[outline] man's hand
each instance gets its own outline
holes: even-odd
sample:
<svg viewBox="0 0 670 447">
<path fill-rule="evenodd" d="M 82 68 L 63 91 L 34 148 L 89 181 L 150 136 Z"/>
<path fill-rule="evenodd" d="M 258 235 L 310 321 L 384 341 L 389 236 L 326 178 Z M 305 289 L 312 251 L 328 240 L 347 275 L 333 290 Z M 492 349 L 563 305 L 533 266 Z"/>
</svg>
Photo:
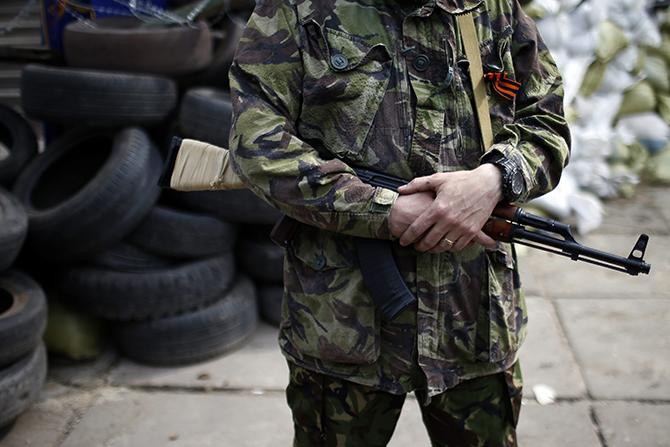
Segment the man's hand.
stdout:
<svg viewBox="0 0 670 447">
<path fill-rule="evenodd" d="M 391 211 L 391 229 L 393 234 L 397 236 L 396 231 L 400 231 L 410 218 L 411 213 L 403 212 L 401 222 L 394 228 L 393 212 L 402 198 L 411 199 L 418 194 L 433 191 L 436 197 L 426 209 L 424 201 L 416 201 L 414 213 L 418 217 L 407 226 L 400 237 L 400 244 L 404 246 L 414 244 L 417 251 L 427 251 L 433 253 L 448 251 L 457 251 L 477 243 L 487 246 L 495 246 L 496 242 L 481 230 L 491 214 L 495 205 L 503 199 L 502 188 L 502 172 L 493 164 L 484 164 L 474 170 L 435 174 L 414 179 L 409 184 L 398 189 L 401 195 Z"/>
<path fill-rule="evenodd" d="M 431 191 L 419 192 L 412 194 L 400 195 L 391 209 L 389 218 L 390 228 L 392 235 L 399 238 L 403 235 L 410 225 L 416 221 L 416 219 L 432 205 L 435 197 L 435 193 Z"/>
</svg>

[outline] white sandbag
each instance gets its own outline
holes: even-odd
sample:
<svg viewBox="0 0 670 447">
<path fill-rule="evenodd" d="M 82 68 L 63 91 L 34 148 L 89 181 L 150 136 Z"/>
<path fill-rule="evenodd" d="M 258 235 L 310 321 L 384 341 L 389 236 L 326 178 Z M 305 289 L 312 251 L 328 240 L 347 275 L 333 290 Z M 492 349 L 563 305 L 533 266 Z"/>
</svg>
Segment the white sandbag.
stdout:
<svg viewBox="0 0 670 447">
<path fill-rule="evenodd" d="M 643 113 L 625 116 L 620 118 L 615 128 L 616 133 L 623 136 L 624 140 L 628 135 L 638 139 L 650 152 L 661 152 L 666 146 L 670 138 L 670 127 L 664 119 L 656 113 Z"/>
<path fill-rule="evenodd" d="M 624 49 L 611 60 L 610 65 L 614 66 L 617 70 L 625 71 L 630 73 L 633 72 L 637 65 L 640 51 L 638 46 L 634 45 L 630 45 L 630 46 Z"/>
<path fill-rule="evenodd" d="M 598 93 L 586 98 L 579 96 L 576 97 L 573 105 L 576 109 L 580 117 L 577 124 L 583 128 L 605 133 L 612 132 L 612 127 L 617 113 L 621 106 L 624 95 L 620 91 L 608 94 Z"/>
<path fill-rule="evenodd" d="M 588 0 L 578 6 L 574 11 L 570 13 L 571 19 L 575 21 L 574 25 L 580 29 L 597 29 L 602 22 L 606 20 L 608 16 L 609 6 L 608 0 Z"/>
<path fill-rule="evenodd" d="M 668 75 L 668 64 L 662 57 L 652 54 L 646 54 L 643 65 L 642 72 L 647 82 L 649 82 L 656 92 L 660 94 L 665 94 L 670 93 L 670 79 Z"/>
<path fill-rule="evenodd" d="M 561 73 L 563 76 L 565 95 L 564 93 L 564 103 L 570 105 L 577 95 L 581 86 L 582 81 L 589 66 L 594 59 L 593 54 L 579 57 L 568 53 L 567 61 L 563 65 L 561 69 Z"/>
<path fill-rule="evenodd" d="M 631 46 L 624 50 L 609 63 L 605 71 L 599 87 L 598 92 L 603 95 L 616 94 L 622 93 L 634 87 L 637 83 L 643 79 L 643 76 L 632 74 L 637 62 L 639 52 L 637 46 Z"/>
<path fill-rule="evenodd" d="M 561 8 L 561 4 L 559 0 L 534 0 L 533 2 L 535 6 L 541 8 L 546 12 L 547 16 L 559 14 Z"/>
<path fill-rule="evenodd" d="M 603 211 L 602 202 L 593 194 L 580 190 L 578 183 L 571 171 L 565 170 L 557 187 L 547 194 L 531 201 L 529 204 L 547 213 L 554 218 L 560 220 L 565 219 L 573 215 L 577 218 L 577 224 L 574 230 L 579 234 L 585 234 L 599 227 L 602 222 Z"/>
<path fill-rule="evenodd" d="M 539 31 L 552 54 L 559 49 L 565 48 L 571 37 L 571 23 L 568 15 L 564 13 L 558 13 L 560 14 L 549 15 L 545 18 L 536 21 L 537 26 Z"/>
<path fill-rule="evenodd" d="M 570 172 L 564 172 L 558 185 L 553 190 L 546 194 L 529 202 L 532 205 L 544 211 L 556 219 L 564 219 L 572 215 L 572 210 L 569 199 L 573 195 L 579 191 L 579 186 L 576 180 Z"/>
<path fill-rule="evenodd" d="M 574 161 L 567 167 L 577 180 L 581 190 L 585 190 L 590 191 L 601 198 L 613 198 L 618 196 L 617 187 L 610 182 L 611 175 L 609 166 L 603 159 L 580 159 Z"/>
<path fill-rule="evenodd" d="M 571 158 L 572 161 L 583 159 L 600 160 L 609 157 L 612 153 L 612 145 L 613 131 L 611 126 L 602 126 L 598 127 L 592 126 L 586 128 L 575 126 L 572 130 L 573 152 Z"/>
<path fill-rule="evenodd" d="M 652 183 L 666 185 L 670 185 L 670 147 L 650 158 L 650 171 L 648 180 Z"/>
<path fill-rule="evenodd" d="M 575 32 L 565 44 L 568 54 L 572 57 L 578 57 L 593 56 L 598 46 L 599 40 L 599 32 L 597 28 L 592 28 L 587 30 Z"/>
<path fill-rule="evenodd" d="M 627 36 L 634 44 L 641 45 L 658 46 L 661 40 L 660 33 L 647 11 L 647 7 L 646 0 L 610 0 L 608 19 L 622 28 L 625 32 Z"/>
<path fill-rule="evenodd" d="M 569 198 L 571 207 L 577 219 L 576 229 L 577 233 L 583 235 L 597 228 L 602 224 L 603 216 L 603 205 L 601 200 L 594 195 L 584 191 L 579 191 Z"/>
<path fill-rule="evenodd" d="M 627 34 L 633 43 L 640 46 L 649 46 L 656 47 L 660 45 L 662 38 L 659 30 L 645 9 L 630 13 L 629 19 L 630 25 Z"/>
</svg>

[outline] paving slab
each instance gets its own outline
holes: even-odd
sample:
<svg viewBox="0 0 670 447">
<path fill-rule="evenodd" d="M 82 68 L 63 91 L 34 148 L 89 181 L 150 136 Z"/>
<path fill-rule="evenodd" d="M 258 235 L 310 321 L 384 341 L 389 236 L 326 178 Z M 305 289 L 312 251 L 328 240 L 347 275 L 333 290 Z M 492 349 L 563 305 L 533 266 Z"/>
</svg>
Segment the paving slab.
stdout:
<svg viewBox="0 0 670 447">
<path fill-rule="evenodd" d="M 668 328 L 670 320 L 670 301 L 635 299 L 625 300 L 603 299 L 564 299 L 555 301 L 560 319 L 576 358 L 581 367 L 590 396 L 596 399 L 637 399 L 670 400 L 670 358 L 667 354 L 670 350 L 670 332 Z"/>
<path fill-rule="evenodd" d="M 423 423 L 418 401 L 413 394 L 409 394 L 403 407 L 398 424 L 391 440 L 387 447 L 431 447 L 430 439 Z"/>
<path fill-rule="evenodd" d="M 516 247 L 518 258 L 519 273 L 522 285 L 526 296 L 548 296 L 546 292 L 542 287 L 542 282 L 537 278 L 532 263 L 536 260 L 528 252 L 532 249 L 522 246 L 518 246 Z"/>
<path fill-rule="evenodd" d="M 526 251 L 520 262 L 530 274 L 534 281 L 532 290 L 545 297 L 560 298 L 651 298 L 670 299 L 670 289 L 667 278 L 670 277 L 670 236 L 651 236 L 644 260 L 651 265 L 650 274 L 635 276 L 582 262 L 576 262 L 566 257 L 532 249 Z M 578 240 L 582 245 L 627 258 L 636 242 L 639 235 L 620 235 L 590 234 Z M 522 277 L 524 284 L 528 274 Z"/>
<path fill-rule="evenodd" d="M 589 404 L 584 402 L 564 403 L 542 406 L 538 404 L 527 403 L 522 406 L 517 432 L 519 446 L 530 447 L 602 447 L 598 438 L 597 429 L 591 421 Z"/>
<path fill-rule="evenodd" d="M 64 384 L 87 388 L 93 388 L 105 385 L 107 376 L 112 367 L 120 361 L 121 357 L 111 344 L 97 358 L 89 360 L 73 360 L 49 354 L 49 365 L 48 369 L 50 378 L 55 381 Z"/>
<path fill-rule="evenodd" d="M 235 351 L 224 356 L 210 361 L 182 367 L 154 367 L 143 365 L 124 359 L 111 369 L 108 380 L 111 385 L 136 387 L 201 389 L 284 390 L 288 383 L 288 367 L 285 359 L 281 353 L 277 342 L 278 328 L 266 323 L 260 323 L 258 328 L 247 343 Z"/>
<path fill-rule="evenodd" d="M 133 391 L 121 388 L 105 388 L 60 447 L 88 447 L 97 446 L 114 447 L 165 446 L 176 447 L 197 446 L 264 447 L 290 445 L 292 441 L 290 412 L 281 393 L 255 395 L 249 392 L 237 393 L 190 393 Z"/>
<path fill-rule="evenodd" d="M 291 445 L 293 434 L 291 415 L 283 393 L 273 392 L 258 394 L 247 392 L 180 393 L 176 392 L 152 392 L 136 391 L 124 388 L 105 388 L 90 409 L 59 447 L 90 447 L 94 446 L 117 447 L 162 446 L 271 447 Z M 408 399 L 389 447 L 398 447 L 410 445 L 417 447 L 430 447 L 430 442 L 421 422 L 420 413 L 415 399 Z"/>
<path fill-rule="evenodd" d="M 660 213 L 663 217 L 666 223 L 670 223 L 670 188 L 666 187 L 652 187 L 654 188 L 649 188 L 643 193 L 651 197 L 652 204 Z"/>
<path fill-rule="evenodd" d="M 529 321 L 527 337 L 520 351 L 519 356 L 524 382 L 524 397 L 531 399 L 535 397 L 533 387 L 540 385 L 548 386 L 556 392 L 556 397 L 561 398 L 577 399 L 586 397 L 586 385 L 581 375 L 579 367 L 571 351 L 566 338 L 559 323 L 554 307 L 550 299 L 528 297 L 527 301 Z"/>
<path fill-rule="evenodd" d="M 47 381 L 38 402 L 34 405 L 24 414 L 17 419 L 14 425 L 5 437 L 0 440 L 0 447 L 20 447 L 33 446 L 38 447 L 57 446 L 61 439 L 93 402 L 96 394 L 92 391 L 80 390 L 74 390 L 51 381 Z"/>
<path fill-rule="evenodd" d="M 668 194 L 668 188 L 656 188 L 644 187 L 639 189 L 632 199 L 621 198 L 605 201 L 603 220 L 601 226 L 592 232 L 599 234 L 633 234 L 640 231 L 650 234 L 657 234 L 666 235 L 670 234 L 667 215 L 664 209 L 670 201 Z"/>
<path fill-rule="evenodd" d="M 670 404 L 660 405 L 628 402 L 595 403 L 594 409 L 596 417 L 606 443 L 607 447 L 670 447 Z"/>
</svg>

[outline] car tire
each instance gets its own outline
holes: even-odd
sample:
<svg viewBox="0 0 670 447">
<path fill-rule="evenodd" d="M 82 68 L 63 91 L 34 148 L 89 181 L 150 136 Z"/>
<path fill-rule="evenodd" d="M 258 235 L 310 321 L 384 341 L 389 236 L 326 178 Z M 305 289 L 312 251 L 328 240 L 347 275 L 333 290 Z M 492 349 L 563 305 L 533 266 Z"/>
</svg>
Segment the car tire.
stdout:
<svg viewBox="0 0 670 447">
<path fill-rule="evenodd" d="M 134 231 L 128 236 L 127 240 L 144 250 L 162 256 L 179 259 L 188 259 L 208 257 L 232 250 L 236 242 L 237 226 L 210 215 L 182 210 L 164 205 L 158 204 Z"/>
<path fill-rule="evenodd" d="M 46 259 L 70 262 L 85 259 L 120 241 L 132 231 L 148 214 L 157 201 L 161 191 L 157 184 L 162 168 L 161 155 L 141 128 L 128 128 L 118 132 L 96 131 L 64 135 L 28 164 L 16 180 L 13 191 L 25 207 L 29 220 L 29 228 L 26 244 L 36 253 Z"/>
<path fill-rule="evenodd" d="M 8 152 L 5 154 L 0 154 L 0 184 L 9 188 L 22 169 L 32 157 L 36 155 L 38 151 L 38 144 L 36 135 L 32 127 L 22 116 L 12 109 L 4 104 L 0 104 L 0 143 L 2 150 Z"/>
<path fill-rule="evenodd" d="M 227 148 L 229 135 L 231 127 L 233 110 L 230 93 L 220 89 L 204 87 L 197 87 L 187 90 L 179 107 L 178 122 L 181 133 L 188 138 L 206 142 L 221 147 Z"/>
<path fill-rule="evenodd" d="M 99 253 L 88 260 L 89 264 L 95 266 L 118 271 L 131 273 L 148 272 L 172 267 L 177 263 L 174 259 L 170 259 L 150 253 L 140 248 L 129 242 L 124 240 Z"/>
<path fill-rule="evenodd" d="M 254 239 L 240 238 L 237 248 L 237 257 L 240 268 L 255 280 L 262 282 L 273 283 L 282 283 L 283 279 L 285 250 L 277 245 L 269 239 Z"/>
<path fill-rule="evenodd" d="M 0 370 L 0 428 L 12 424 L 16 419 L 27 411 L 38 399 L 46 379 L 47 371 L 47 357 L 45 345 L 41 342 L 36 349 L 14 363 Z"/>
<path fill-rule="evenodd" d="M 279 327 L 281 320 L 281 314 L 283 294 L 284 289 L 282 285 L 262 284 L 258 286 L 259 308 L 261 317 L 265 320 Z"/>
<path fill-rule="evenodd" d="M 255 288 L 250 279 L 242 276 L 236 282 L 232 289 L 224 294 L 214 303 L 197 311 L 169 318 L 147 322 L 138 322 L 117 324 L 113 326 L 113 337 L 117 346 L 122 354 L 141 363 L 165 366 L 180 365 L 204 361 L 232 351 L 249 337 L 257 327 L 258 317 Z"/>
<path fill-rule="evenodd" d="M 201 191 L 186 192 L 170 191 L 169 196 L 185 208 L 213 215 L 229 222 L 252 224 L 274 224 L 282 215 L 281 213 L 250 191 L 246 189 L 239 190 Z"/>
<path fill-rule="evenodd" d="M 11 266 L 19 255 L 25 241 L 28 230 L 28 216 L 22 204 L 15 196 L 15 195 L 0 186 L 0 272 L 5 270 Z"/>
<path fill-rule="evenodd" d="M 45 295 L 40 285 L 30 277 L 14 269 L 10 269 L 0 274 L 0 368 L 5 366 L 24 356 L 35 349 L 39 344 L 46 327 L 47 319 L 47 303 Z"/>
<path fill-rule="evenodd" d="M 105 127 L 142 126 L 153 126 L 163 123 L 176 111 L 178 95 L 176 82 L 167 77 L 71 68 L 53 67 L 31 64 L 23 69 L 20 82 L 21 104 L 23 109 L 29 117 L 48 122 L 71 126 Z"/>
<path fill-rule="evenodd" d="M 229 252 L 220 256 L 181 263 L 167 268 L 141 272 L 126 272 L 85 265 L 72 266 L 66 269 L 60 279 L 58 289 L 62 292 L 61 301 L 74 309 L 109 320 L 125 321 L 134 320 L 152 320 L 191 311 L 216 301 L 219 296 L 231 287 L 235 276 L 235 264 L 233 254 Z"/>
</svg>

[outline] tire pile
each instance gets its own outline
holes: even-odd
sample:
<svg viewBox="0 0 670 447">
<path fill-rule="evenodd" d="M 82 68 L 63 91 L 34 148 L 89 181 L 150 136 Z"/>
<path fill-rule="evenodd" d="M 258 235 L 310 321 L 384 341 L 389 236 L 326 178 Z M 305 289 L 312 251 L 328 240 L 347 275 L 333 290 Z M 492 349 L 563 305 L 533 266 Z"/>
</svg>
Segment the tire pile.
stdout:
<svg viewBox="0 0 670 447">
<path fill-rule="evenodd" d="M 269 240 L 269 230 L 281 214 L 247 190 L 186 193 L 160 189 L 157 184 L 172 136 L 195 139 L 226 147 L 232 111 L 226 76 L 249 9 L 247 2 L 241 10 L 220 16 L 214 24 L 203 20 L 185 27 L 148 25 L 131 17 L 107 18 L 85 24 L 74 21 L 63 33 L 65 66 L 27 65 L 21 76 L 21 107 L 28 118 L 45 124 L 47 142 L 41 152 L 34 132 L 24 117 L 0 103 L 0 372 L 0 428 L 10 424 L 36 400 L 47 372 L 46 350 L 75 358 L 41 341 L 46 332 L 62 332 L 47 315 L 47 308 L 64 307 L 72 312 L 100 319 L 120 353 L 141 363 L 166 366 L 199 362 L 228 353 L 249 338 L 261 317 L 278 324 L 282 285 L 283 251 Z"/>
</svg>

